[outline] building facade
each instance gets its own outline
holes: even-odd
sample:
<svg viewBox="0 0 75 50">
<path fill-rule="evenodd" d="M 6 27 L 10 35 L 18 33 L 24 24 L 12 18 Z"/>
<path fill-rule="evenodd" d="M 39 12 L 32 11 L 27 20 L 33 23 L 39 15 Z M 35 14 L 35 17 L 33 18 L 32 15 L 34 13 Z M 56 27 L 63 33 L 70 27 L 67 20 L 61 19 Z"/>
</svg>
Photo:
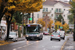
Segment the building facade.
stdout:
<svg viewBox="0 0 75 50">
<path fill-rule="evenodd" d="M 63 16 L 64 20 L 67 24 L 69 23 L 68 16 L 69 14 L 70 16 L 70 11 L 69 11 L 71 6 L 69 4 L 59 1 L 52 1 L 48 0 L 44 2 L 43 5 L 43 9 L 42 9 L 38 12 L 34 12 L 34 20 L 37 24 L 37 20 L 40 18 L 45 18 L 43 17 L 47 15 L 44 13 L 48 13 L 49 19 L 50 17 L 53 21 L 54 23 L 56 18 L 57 20 L 57 16 L 58 18 L 60 14 Z"/>
</svg>

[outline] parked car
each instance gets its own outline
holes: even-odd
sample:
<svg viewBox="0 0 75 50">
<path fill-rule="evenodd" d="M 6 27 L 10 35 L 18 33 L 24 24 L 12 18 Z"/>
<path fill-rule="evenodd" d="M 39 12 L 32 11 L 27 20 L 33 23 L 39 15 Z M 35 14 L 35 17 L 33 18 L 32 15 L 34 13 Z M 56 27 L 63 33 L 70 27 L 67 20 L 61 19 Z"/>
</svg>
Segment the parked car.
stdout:
<svg viewBox="0 0 75 50">
<path fill-rule="evenodd" d="M 50 34 L 46 31 L 44 31 L 43 33 L 44 35 L 48 35 Z"/>
<path fill-rule="evenodd" d="M 60 33 L 60 36 L 64 41 L 65 37 L 65 31 L 62 29 L 57 30 L 58 33 Z"/>
<path fill-rule="evenodd" d="M 9 39 L 14 40 L 12 41 L 17 41 L 17 39 L 18 37 L 16 32 L 10 32 L 9 35 Z"/>
<path fill-rule="evenodd" d="M 64 30 L 60 30 L 60 36 L 64 41 L 65 37 L 65 31 Z"/>
<path fill-rule="evenodd" d="M 50 39 L 51 40 L 55 39 L 60 41 L 61 40 L 60 35 L 60 33 L 54 32 L 53 32 Z"/>
</svg>

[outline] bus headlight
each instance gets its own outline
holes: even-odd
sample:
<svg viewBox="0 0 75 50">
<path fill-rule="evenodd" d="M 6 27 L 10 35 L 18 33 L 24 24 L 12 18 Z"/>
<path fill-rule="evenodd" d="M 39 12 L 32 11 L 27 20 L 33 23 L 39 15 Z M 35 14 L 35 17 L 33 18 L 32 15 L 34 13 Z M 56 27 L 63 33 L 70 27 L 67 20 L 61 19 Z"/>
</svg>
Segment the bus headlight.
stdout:
<svg viewBox="0 0 75 50">
<path fill-rule="evenodd" d="M 28 35 L 25 36 L 28 37 Z"/>
<path fill-rule="evenodd" d="M 38 38 L 40 35 L 37 35 Z"/>
</svg>

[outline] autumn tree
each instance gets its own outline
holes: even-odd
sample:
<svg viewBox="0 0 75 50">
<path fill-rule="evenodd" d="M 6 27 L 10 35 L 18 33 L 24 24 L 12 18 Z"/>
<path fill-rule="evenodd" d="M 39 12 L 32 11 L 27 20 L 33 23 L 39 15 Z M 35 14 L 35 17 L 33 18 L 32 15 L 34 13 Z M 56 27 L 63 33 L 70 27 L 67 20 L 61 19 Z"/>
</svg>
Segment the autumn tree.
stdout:
<svg viewBox="0 0 75 50">
<path fill-rule="evenodd" d="M 63 26 L 63 28 L 65 31 L 66 32 L 69 28 L 69 26 L 66 22 Z"/>
<path fill-rule="evenodd" d="M 62 25 L 60 21 L 56 21 L 55 24 L 55 30 L 59 29 L 60 25 L 61 27 Z"/>
<path fill-rule="evenodd" d="M 74 15 L 73 14 L 68 16 L 69 22 L 69 24 L 74 24 L 74 17 L 73 19 Z"/>
<path fill-rule="evenodd" d="M 5 14 L 6 19 L 7 23 L 7 28 L 8 26 L 7 31 L 7 35 L 6 40 L 8 40 L 9 36 L 9 31 L 10 25 L 14 12 L 19 11 L 24 13 L 22 14 L 26 13 L 30 13 L 38 11 L 41 11 L 39 10 L 43 7 L 42 6 L 43 1 L 41 0 L 0 0 L 1 1 L 0 4 L 0 8 L 1 6 L 0 11 L 0 21 L 4 14 Z"/>
<path fill-rule="evenodd" d="M 45 21 L 44 23 L 43 18 L 39 18 L 37 22 L 37 23 L 42 25 L 44 28 L 45 24 Z"/>
<path fill-rule="evenodd" d="M 21 12 L 16 11 L 13 15 L 13 17 L 16 21 L 17 23 L 22 24 L 22 18 L 23 14 L 22 16 Z"/>
<path fill-rule="evenodd" d="M 50 19 L 50 20 L 47 26 L 49 26 L 47 27 L 51 29 L 53 21 L 53 20 Z"/>
</svg>

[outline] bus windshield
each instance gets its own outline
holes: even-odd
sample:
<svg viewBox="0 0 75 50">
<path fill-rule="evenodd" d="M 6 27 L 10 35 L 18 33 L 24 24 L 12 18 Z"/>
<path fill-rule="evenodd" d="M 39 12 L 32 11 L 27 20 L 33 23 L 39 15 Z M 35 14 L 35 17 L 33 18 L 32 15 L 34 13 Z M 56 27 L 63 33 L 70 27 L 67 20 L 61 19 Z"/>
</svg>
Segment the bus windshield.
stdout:
<svg viewBox="0 0 75 50">
<path fill-rule="evenodd" d="M 27 31 L 28 33 L 33 32 L 39 32 L 39 30 L 38 26 L 29 26 L 31 27 L 27 27 Z"/>
</svg>

